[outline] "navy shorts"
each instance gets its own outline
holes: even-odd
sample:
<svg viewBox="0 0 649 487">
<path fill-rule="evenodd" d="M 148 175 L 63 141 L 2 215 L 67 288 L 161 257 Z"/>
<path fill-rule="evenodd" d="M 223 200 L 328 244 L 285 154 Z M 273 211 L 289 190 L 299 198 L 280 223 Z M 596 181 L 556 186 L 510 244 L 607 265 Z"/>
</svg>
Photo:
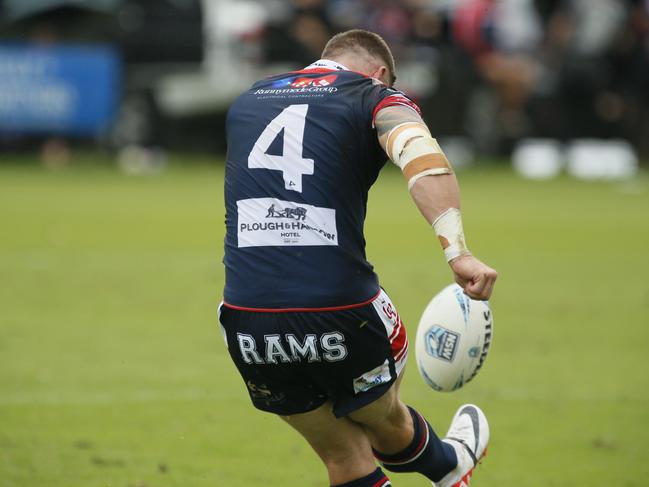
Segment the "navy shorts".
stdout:
<svg viewBox="0 0 649 487">
<path fill-rule="evenodd" d="M 381 291 L 374 299 L 366 303 L 334 310 L 282 311 L 274 312 L 239 309 L 226 304 L 220 306 L 219 318 L 230 355 L 246 384 L 251 400 L 256 408 L 281 415 L 290 415 L 312 411 L 328 401 L 332 402 L 334 415 L 342 417 L 376 400 L 387 391 L 403 369 L 407 360 L 408 344 L 405 328 L 394 306 L 385 292 Z"/>
</svg>

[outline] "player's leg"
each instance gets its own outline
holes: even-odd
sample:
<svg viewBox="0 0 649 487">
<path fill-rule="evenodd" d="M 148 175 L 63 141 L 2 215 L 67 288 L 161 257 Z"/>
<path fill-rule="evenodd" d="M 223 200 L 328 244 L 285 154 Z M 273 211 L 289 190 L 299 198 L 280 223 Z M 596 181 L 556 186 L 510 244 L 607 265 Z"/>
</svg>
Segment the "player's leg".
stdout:
<svg viewBox="0 0 649 487">
<path fill-rule="evenodd" d="M 468 480 L 477 462 L 484 453 L 489 436 L 489 428 L 483 413 L 473 405 L 462 406 L 458 411 L 445 438 L 441 440 L 423 416 L 413 408 L 405 405 L 399 398 L 399 386 L 407 359 L 408 343 L 405 329 L 396 309 L 386 293 L 382 291 L 367 309 L 367 318 L 377 332 L 384 327 L 385 332 L 384 339 L 389 341 L 389 375 L 396 378 L 387 391 L 371 387 L 367 393 L 372 395 L 372 390 L 382 392 L 371 402 L 352 407 L 358 396 L 348 397 L 346 401 L 339 399 L 334 410 L 338 416 L 346 416 L 363 427 L 378 459 L 387 470 L 395 472 L 418 472 L 430 479 L 439 487 L 458 487 L 463 480 L 468 486 Z M 375 377 L 388 375 L 383 368 L 369 369 L 362 377 L 363 384 L 380 382 Z M 381 341 L 366 339 L 368 348 L 380 348 Z"/>
<path fill-rule="evenodd" d="M 367 371 L 359 377 L 353 375 L 353 384 L 368 385 L 363 396 L 341 392 L 334 403 L 336 416 L 346 416 L 363 427 L 375 451 L 375 455 L 387 469 L 398 472 L 419 472 L 436 482 L 456 466 L 457 461 L 454 449 L 441 441 L 423 417 L 413 409 L 406 406 L 399 398 L 399 389 L 408 356 L 408 341 L 405 327 L 387 293 L 383 290 L 372 303 L 362 310 L 368 324 L 361 329 L 375 333 L 354 333 L 365 347 L 357 347 L 359 369 L 365 357 L 371 357 L 374 364 L 384 359 L 384 365 L 373 369 L 369 362 L 361 369 Z M 372 356 L 365 350 L 382 350 L 385 355 L 378 358 Z M 371 397 L 371 401 L 361 401 Z"/>
<path fill-rule="evenodd" d="M 335 418 L 332 412 L 332 407 L 329 402 L 314 411 L 281 417 L 303 436 L 322 460 L 327 469 L 331 486 L 368 487 L 385 487 L 391 485 L 388 479 L 376 466 L 371 445 L 362 426 L 346 418 Z"/>
<path fill-rule="evenodd" d="M 400 377 L 386 393 L 373 403 L 349 414 L 350 419 L 362 426 L 374 450 L 374 454 L 386 469 L 395 472 L 417 472 L 436 482 L 442 479 L 458 465 L 456 450 L 448 443 L 441 441 L 425 418 L 415 410 L 405 405 L 399 398 Z"/>
<path fill-rule="evenodd" d="M 258 313 L 235 310 L 227 308 L 221 310 L 220 319 L 229 353 L 243 379 L 255 408 L 281 416 L 306 439 L 323 461 L 328 471 L 332 485 L 339 487 L 384 487 L 390 485 L 389 480 L 376 465 L 371 446 L 363 429 L 347 418 L 336 419 L 332 411 L 332 404 L 327 402 L 326 388 L 321 389 L 314 378 L 325 376 L 324 369 L 318 368 L 309 373 L 309 363 L 306 359 L 311 352 L 318 359 L 311 362 L 311 368 L 321 364 L 317 348 L 301 350 L 303 360 L 282 363 L 272 362 L 261 348 L 267 337 L 277 336 L 278 328 L 282 329 L 284 336 L 289 335 L 300 344 L 307 344 L 307 337 L 322 335 L 317 314 L 292 313 L 280 315 L 273 313 Z M 307 328 L 305 323 L 312 324 L 312 328 Z M 286 344 L 284 348 L 291 351 L 290 346 Z M 338 324 L 334 318 L 332 326 Z M 285 350 L 286 358 L 290 357 Z"/>
</svg>

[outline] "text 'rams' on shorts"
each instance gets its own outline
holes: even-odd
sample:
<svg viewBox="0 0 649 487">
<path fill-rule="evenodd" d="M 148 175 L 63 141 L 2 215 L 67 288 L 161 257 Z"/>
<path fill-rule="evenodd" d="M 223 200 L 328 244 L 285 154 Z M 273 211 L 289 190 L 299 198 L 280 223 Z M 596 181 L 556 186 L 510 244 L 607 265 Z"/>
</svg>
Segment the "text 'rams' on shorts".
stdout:
<svg viewBox="0 0 649 487">
<path fill-rule="evenodd" d="M 254 406 L 262 410 L 282 415 L 298 414 L 316 409 L 327 401 L 332 401 L 334 414 L 339 418 L 374 401 L 386 392 L 402 371 L 407 361 L 408 343 L 405 328 L 395 307 L 386 293 L 382 289 L 373 300 L 350 309 L 332 310 L 262 312 L 234 309 L 225 305 L 219 306 L 219 319 L 229 352 L 247 387 Z"/>
</svg>

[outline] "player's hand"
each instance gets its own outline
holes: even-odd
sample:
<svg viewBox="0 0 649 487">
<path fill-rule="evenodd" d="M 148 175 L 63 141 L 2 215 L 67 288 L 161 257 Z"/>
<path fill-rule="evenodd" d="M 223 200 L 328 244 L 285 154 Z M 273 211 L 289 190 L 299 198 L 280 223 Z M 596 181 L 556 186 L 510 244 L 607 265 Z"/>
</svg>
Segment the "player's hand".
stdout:
<svg viewBox="0 0 649 487">
<path fill-rule="evenodd" d="M 498 276 L 497 272 L 471 255 L 464 255 L 451 260 L 449 264 L 454 272 L 455 281 L 463 288 L 466 295 L 475 300 L 488 300 L 492 293 L 495 282 Z"/>
</svg>

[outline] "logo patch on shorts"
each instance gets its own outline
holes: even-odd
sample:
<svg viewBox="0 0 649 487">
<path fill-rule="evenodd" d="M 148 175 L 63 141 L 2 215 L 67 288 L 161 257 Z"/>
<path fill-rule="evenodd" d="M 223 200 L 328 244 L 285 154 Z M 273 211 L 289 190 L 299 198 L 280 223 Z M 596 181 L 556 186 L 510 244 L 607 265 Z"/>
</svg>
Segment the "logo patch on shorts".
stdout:
<svg viewBox="0 0 649 487">
<path fill-rule="evenodd" d="M 389 383 L 392 377 L 391 376 L 389 368 L 389 362 L 387 358 L 383 364 L 365 373 L 359 377 L 353 380 L 353 385 L 355 394 L 367 391 L 382 384 Z"/>
<path fill-rule="evenodd" d="M 459 335 L 442 327 L 434 325 L 429 329 L 425 336 L 425 344 L 427 353 L 431 356 L 445 361 L 452 362 L 454 358 L 459 340 Z"/>
</svg>

